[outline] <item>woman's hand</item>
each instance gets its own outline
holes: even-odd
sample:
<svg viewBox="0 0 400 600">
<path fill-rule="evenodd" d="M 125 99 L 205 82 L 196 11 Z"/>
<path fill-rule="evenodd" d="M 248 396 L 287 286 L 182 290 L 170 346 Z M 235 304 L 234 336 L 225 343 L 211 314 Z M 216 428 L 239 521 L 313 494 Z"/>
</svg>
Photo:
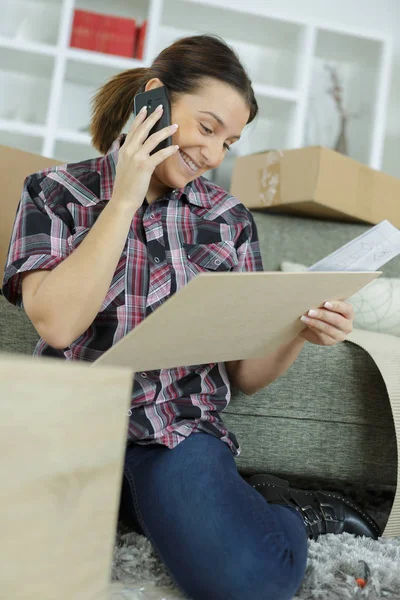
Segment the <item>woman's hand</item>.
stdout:
<svg viewBox="0 0 400 600">
<path fill-rule="evenodd" d="M 352 332 L 353 326 L 354 312 L 351 304 L 343 301 L 326 302 L 321 308 L 310 310 L 307 314 L 302 316 L 301 319 L 308 327 L 300 333 L 300 337 L 314 344 L 325 346 L 331 346 L 346 339 L 347 335 Z"/>
<path fill-rule="evenodd" d="M 162 108 L 157 108 L 146 120 L 146 110 L 141 110 L 136 116 L 123 144 L 118 154 L 118 160 L 112 198 L 113 203 L 122 203 L 129 206 L 134 211 L 142 204 L 148 190 L 153 172 L 160 163 L 177 152 L 179 146 L 173 145 L 162 149 L 151 155 L 149 154 L 159 143 L 175 133 L 178 125 L 172 125 L 161 130 L 148 137 L 150 131 L 162 114 Z"/>
</svg>

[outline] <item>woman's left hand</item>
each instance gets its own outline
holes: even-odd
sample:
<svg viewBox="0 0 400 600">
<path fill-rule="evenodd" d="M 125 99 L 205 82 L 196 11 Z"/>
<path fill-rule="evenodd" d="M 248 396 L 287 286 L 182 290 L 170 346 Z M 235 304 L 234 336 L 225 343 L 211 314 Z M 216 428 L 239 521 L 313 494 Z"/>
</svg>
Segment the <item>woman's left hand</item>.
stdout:
<svg viewBox="0 0 400 600">
<path fill-rule="evenodd" d="M 311 309 L 307 314 L 302 316 L 301 319 L 308 327 L 300 333 L 300 337 L 314 344 L 325 346 L 331 346 L 346 339 L 347 335 L 352 332 L 353 326 L 354 312 L 351 304 L 343 301 L 333 301 L 325 303 L 322 307 L 316 309 Z"/>
</svg>

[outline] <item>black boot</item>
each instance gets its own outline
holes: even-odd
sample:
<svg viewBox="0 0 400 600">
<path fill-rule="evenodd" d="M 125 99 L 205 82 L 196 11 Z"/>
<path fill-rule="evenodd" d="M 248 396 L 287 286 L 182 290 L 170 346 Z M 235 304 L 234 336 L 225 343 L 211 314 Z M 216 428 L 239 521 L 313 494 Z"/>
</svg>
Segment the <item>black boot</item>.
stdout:
<svg viewBox="0 0 400 600">
<path fill-rule="evenodd" d="M 337 492 L 301 490 L 291 488 L 288 481 L 266 474 L 257 474 L 245 479 L 253 487 L 271 504 L 280 504 L 293 507 L 303 516 L 309 539 L 317 539 L 319 535 L 329 533 L 338 534 L 346 532 L 359 536 L 364 536 L 375 539 L 381 536 L 381 532 L 373 519 L 360 507 Z"/>
</svg>

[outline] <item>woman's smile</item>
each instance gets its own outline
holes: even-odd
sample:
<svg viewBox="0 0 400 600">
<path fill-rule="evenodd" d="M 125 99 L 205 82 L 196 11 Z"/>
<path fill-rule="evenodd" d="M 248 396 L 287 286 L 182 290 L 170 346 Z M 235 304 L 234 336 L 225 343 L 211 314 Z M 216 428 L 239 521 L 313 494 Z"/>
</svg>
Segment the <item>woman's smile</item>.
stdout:
<svg viewBox="0 0 400 600">
<path fill-rule="evenodd" d="M 190 172 L 192 174 L 196 172 L 199 168 L 190 158 L 185 152 L 180 149 L 178 153 L 180 157 L 181 161 L 185 167 L 185 170 Z"/>
</svg>

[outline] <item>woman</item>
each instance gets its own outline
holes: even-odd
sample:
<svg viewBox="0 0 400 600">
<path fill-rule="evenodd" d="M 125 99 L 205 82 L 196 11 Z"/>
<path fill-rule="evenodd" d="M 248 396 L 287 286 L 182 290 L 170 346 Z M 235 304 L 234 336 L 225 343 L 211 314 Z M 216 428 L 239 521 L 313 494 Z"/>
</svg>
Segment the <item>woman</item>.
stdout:
<svg viewBox="0 0 400 600">
<path fill-rule="evenodd" d="M 263 268 L 253 215 L 236 199 L 201 176 L 204 172 L 218 167 L 245 127 L 255 118 L 258 108 L 248 76 L 233 51 L 216 36 L 196 36 L 180 40 L 159 54 L 149 69 L 134 69 L 117 75 L 101 88 L 94 99 L 94 112 L 91 129 L 94 145 L 106 156 L 37 173 L 27 178 L 16 218 L 2 290 L 11 303 L 22 304 L 41 337 L 34 354 L 73 360 L 94 360 L 200 272 L 210 270 L 237 271 L 259 271 Z M 376 537 L 379 533 L 372 521 L 350 502 L 330 493 L 293 491 L 286 482 L 261 474 L 246 482 L 238 473 L 234 459 L 240 452 L 236 436 L 225 428 L 220 414 L 229 402 L 231 383 L 249 395 L 262 388 L 286 371 L 298 355 L 306 341 L 327 346 L 342 341 L 351 330 L 353 317 L 350 304 L 333 301 L 305 317 L 307 327 L 302 335 L 266 358 L 135 373 L 120 508 L 121 520 L 150 539 L 180 590 L 192 599 L 286 600 L 294 596 L 304 576 L 307 556 L 307 539 L 323 533 L 347 531 Z M 135 94 L 165 84 L 171 98 L 173 126 L 147 137 L 161 115 L 160 109 L 147 119 L 144 112 L 137 115 L 128 134 L 117 137 L 131 114 Z M 174 145 L 151 155 L 151 151 L 171 134 Z"/>
</svg>

